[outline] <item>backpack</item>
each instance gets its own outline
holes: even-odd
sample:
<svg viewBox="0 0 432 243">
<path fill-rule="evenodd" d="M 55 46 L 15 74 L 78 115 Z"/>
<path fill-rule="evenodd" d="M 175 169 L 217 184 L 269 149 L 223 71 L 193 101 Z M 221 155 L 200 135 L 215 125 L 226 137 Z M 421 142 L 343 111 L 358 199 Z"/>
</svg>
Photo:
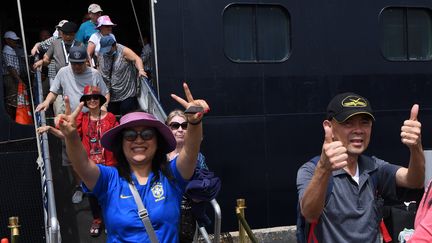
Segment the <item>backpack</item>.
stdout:
<svg viewBox="0 0 432 243">
<path fill-rule="evenodd" d="M 303 243 L 310 242 L 312 236 L 310 233 L 314 231 L 313 230 L 315 223 L 311 228 L 311 224 L 307 222 L 301 213 L 300 203 L 298 200 L 297 206 L 297 210 L 296 231 L 297 243 Z M 326 203 L 332 192 L 333 186 L 333 178 L 334 177 L 330 176 L 327 189 L 326 196 Z M 372 178 L 372 183 L 374 188 L 377 188 L 378 182 L 378 180 L 377 173 L 372 173 L 371 180 Z M 315 156 L 309 161 L 311 162 L 316 166 L 319 160 L 320 160 L 320 156 Z M 362 159 L 365 160 L 376 160 L 372 157 L 361 155 Z"/>
</svg>

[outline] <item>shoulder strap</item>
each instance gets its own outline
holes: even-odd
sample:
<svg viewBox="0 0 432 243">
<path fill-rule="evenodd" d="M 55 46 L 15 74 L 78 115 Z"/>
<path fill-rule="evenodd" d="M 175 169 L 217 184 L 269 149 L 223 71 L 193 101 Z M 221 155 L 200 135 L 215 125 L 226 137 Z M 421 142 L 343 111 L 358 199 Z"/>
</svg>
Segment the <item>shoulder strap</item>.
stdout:
<svg viewBox="0 0 432 243">
<path fill-rule="evenodd" d="M 138 214 L 144 225 L 148 235 L 151 242 L 152 243 L 157 243 L 159 242 L 156 235 L 151 223 L 148 213 L 143 203 L 141 198 L 138 193 L 137 189 L 133 183 L 128 183 L 130 189 L 133 195 L 135 201 L 138 207 Z"/>
</svg>

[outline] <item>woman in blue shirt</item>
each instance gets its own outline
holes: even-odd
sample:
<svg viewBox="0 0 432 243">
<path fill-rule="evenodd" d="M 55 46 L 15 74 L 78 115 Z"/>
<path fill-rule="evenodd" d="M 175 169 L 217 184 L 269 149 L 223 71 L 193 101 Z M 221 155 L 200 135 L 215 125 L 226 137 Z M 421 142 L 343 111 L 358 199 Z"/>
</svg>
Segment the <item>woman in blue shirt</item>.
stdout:
<svg viewBox="0 0 432 243">
<path fill-rule="evenodd" d="M 170 129 L 152 115 L 144 112 L 134 112 L 127 114 L 121 118 L 120 125 L 106 132 L 101 139 L 102 146 L 114 153 L 118 164 L 115 168 L 96 165 L 93 161 L 89 160 L 76 131 L 75 119 L 83 106 L 82 102 L 72 114 L 68 112 L 64 115 L 59 115 L 60 128 L 65 136 L 67 151 L 74 168 L 83 181 L 86 187 L 95 194 L 101 205 L 108 235 L 107 242 L 151 242 L 143 223 L 139 217 L 136 203 L 129 187 L 129 183 L 133 183 L 136 187 L 146 209 L 157 238 L 161 242 L 178 242 L 178 230 L 180 211 L 180 204 L 186 184 L 193 174 L 201 144 L 202 132 L 202 119 L 204 114 L 210 110 L 205 100 L 195 100 L 186 84 L 183 84 L 186 100 L 175 95 L 171 96 L 184 107 L 201 106 L 205 111 L 187 115 L 189 125 L 186 134 L 188 138 L 178 156 L 169 162 L 166 155 L 176 148 L 176 141 Z M 69 105 L 69 99 L 65 99 L 67 106 Z"/>
</svg>

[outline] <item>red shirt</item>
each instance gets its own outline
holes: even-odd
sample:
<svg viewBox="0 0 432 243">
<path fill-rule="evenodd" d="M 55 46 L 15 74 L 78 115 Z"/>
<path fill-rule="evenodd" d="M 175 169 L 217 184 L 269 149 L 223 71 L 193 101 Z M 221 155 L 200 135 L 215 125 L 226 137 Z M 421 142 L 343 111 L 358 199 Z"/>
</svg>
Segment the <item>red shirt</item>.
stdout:
<svg viewBox="0 0 432 243">
<path fill-rule="evenodd" d="M 81 138 L 83 144 L 89 157 L 93 161 L 98 164 L 103 164 L 109 166 L 114 166 L 116 162 L 112 152 L 103 148 L 100 142 L 100 139 L 105 132 L 114 127 L 118 125 L 115 117 L 112 113 L 108 112 L 105 117 L 97 120 L 89 120 L 89 113 L 85 112 L 81 112 L 78 116 L 76 120 L 77 130 Z"/>
</svg>

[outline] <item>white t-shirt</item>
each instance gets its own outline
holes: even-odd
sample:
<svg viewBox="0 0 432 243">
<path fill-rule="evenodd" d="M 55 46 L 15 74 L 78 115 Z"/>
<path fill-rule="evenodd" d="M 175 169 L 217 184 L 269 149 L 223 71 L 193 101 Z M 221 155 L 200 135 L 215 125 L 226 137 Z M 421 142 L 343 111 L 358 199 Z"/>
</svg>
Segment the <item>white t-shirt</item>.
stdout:
<svg viewBox="0 0 432 243">
<path fill-rule="evenodd" d="M 357 163 L 356 172 L 354 176 L 352 176 L 352 177 L 354 181 L 358 184 L 359 184 L 359 167 Z"/>
</svg>

